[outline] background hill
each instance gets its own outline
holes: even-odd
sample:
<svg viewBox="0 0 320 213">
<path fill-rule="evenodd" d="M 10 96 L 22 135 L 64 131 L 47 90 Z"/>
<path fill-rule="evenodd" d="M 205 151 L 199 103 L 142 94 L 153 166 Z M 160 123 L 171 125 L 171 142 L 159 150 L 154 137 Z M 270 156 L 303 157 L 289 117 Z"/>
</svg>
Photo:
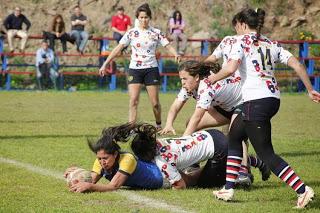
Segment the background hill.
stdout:
<svg viewBox="0 0 320 213">
<path fill-rule="evenodd" d="M 320 26 L 320 1 L 312 0 L 268 0 L 251 0 L 247 1 L 243 0 L 153 0 L 146 1 L 136 0 L 17 0 L 13 1 L 9 0 L 1 0 L 0 12 L 2 20 L 11 13 L 14 7 L 18 5 L 24 9 L 23 13 L 32 21 L 31 34 L 39 34 L 50 25 L 53 15 L 58 14 L 62 14 L 67 24 L 67 29 L 70 30 L 70 16 L 72 9 L 76 4 L 80 4 L 84 14 L 90 19 L 87 29 L 91 34 L 99 36 L 111 36 L 110 25 L 111 16 L 115 13 L 116 7 L 120 5 L 124 6 L 127 14 L 133 19 L 135 10 L 141 3 L 148 2 L 152 9 L 153 15 L 152 25 L 160 28 L 165 31 L 168 18 L 172 13 L 175 8 L 179 9 L 187 23 L 187 27 L 186 32 L 189 37 L 211 37 L 220 38 L 227 34 L 233 33 L 230 23 L 233 15 L 243 7 L 247 5 L 254 7 L 261 7 L 266 10 L 267 14 L 266 23 L 264 31 L 270 37 L 275 39 L 287 39 L 298 38 L 300 31 L 311 31 L 316 37 L 320 37 L 320 31 L 318 30 Z"/>
</svg>

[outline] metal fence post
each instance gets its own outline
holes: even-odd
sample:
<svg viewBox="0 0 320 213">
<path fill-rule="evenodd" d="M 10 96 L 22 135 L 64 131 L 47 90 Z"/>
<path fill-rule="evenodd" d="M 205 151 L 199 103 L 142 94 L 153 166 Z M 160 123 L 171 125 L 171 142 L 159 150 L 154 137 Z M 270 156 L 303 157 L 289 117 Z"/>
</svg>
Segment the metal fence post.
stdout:
<svg viewBox="0 0 320 213">
<path fill-rule="evenodd" d="M 205 41 L 201 41 L 201 55 L 203 56 L 207 56 L 209 53 L 209 43 L 206 39 Z"/>
<path fill-rule="evenodd" d="M 302 58 L 307 58 L 309 53 L 308 54 L 309 50 L 309 43 L 305 41 L 304 42 L 299 44 L 299 57 Z M 300 92 L 304 91 L 305 87 L 302 81 L 299 78 L 297 88 L 298 92 Z M 300 60 L 301 62 L 302 63 L 306 65 L 308 71 L 309 67 L 309 60 Z"/>
<path fill-rule="evenodd" d="M 111 77 L 109 85 L 109 89 L 110 91 L 114 91 L 116 88 L 116 79 L 117 81 L 116 77 L 117 78 L 115 73 L 114 72 L 113 67 L 114 67 L 112 63 L 114 62 L 111 62 L 110 69 L 112 74 Z"/>
<path fill-rule="evenodd" d="M 161 88 L 163 93 L 166 93 L 167 91 L 168 76 L 167 75 L 163 75 L 163 79 Z M 160 58 L 158 60 L 158 67 L 160 75 L 163 74 L 164 64 L 163 60 L 164 59 Z"/>
<path fill-rule="evenodd" d="M 6 55 L 2 55 L 4 52 L 4 38 L 2 37 L 0 37 L 0 50 L 2 65 L 1 71 L 4 72 L 6 72 L 8 69 L 8 60 Z M 5 88 L 6 90 L 10 90 L 11 88 L 11 75 L 8 73 L 7 72 L 6 79 Z"/>
</svg>

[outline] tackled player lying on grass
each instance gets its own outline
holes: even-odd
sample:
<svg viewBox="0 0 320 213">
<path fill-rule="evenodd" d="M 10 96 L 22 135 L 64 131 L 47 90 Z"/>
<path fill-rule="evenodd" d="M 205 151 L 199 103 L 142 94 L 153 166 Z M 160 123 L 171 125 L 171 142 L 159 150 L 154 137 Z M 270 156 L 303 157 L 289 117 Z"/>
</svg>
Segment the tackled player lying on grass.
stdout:
<svg viewBox="0 0 320 213">
<path fill-rule="evenodd" d="M 97 158 L 94 163 L 92 171 L 92 183 L 88 182 L 79 182 L 69 186 L 70 191 L 77 192 L 98 191 L 100 192 L 116 190 L 122 186 L 126 186 L 143 189 L 157 189 L 165 186 L 164 182 L 169 182 L 173 188 L 180 189 L 193 186 L 206 188 L 209 187 L 217 187 L 225 184 L 225 178 L 227 150 L 227 140 L 223 133 L 214 129 L 205 130 L 196 132 L 191 135 L 178 138 L 170 138 L 156 139 L 156 127 L 146 123 L 138 124 L 128 123 L 121 125 L 104 129 L 101 136 L 96 143 L 90 142 L 88 143 L 91 150 L 96 154 Z M 258 167 L 262 173 L 263 179 L 268 179 L 270 172 L 261 160 L 251 156 L 249 160 L 254 167 Z M 187 175 L 179 171 L 195 163 L 208 160 L 206 165 L 198 171 Z M 130 143 L 131 148 L 135 155 L 127 152 L 122 152 L 118 143 L 125 142 Z M 103 176 L 111 182 L 107 184 L 96 184 Z M 70 168 L 65 171 L 65 178 L 74 169 Z"/>
</svg>

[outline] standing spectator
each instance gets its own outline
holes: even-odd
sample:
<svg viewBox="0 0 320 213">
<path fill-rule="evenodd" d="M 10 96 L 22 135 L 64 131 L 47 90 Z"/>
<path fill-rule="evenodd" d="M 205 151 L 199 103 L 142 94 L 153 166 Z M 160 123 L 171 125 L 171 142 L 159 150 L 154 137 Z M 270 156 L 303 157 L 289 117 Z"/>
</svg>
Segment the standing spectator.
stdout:
<svg viewBox="0 0 320 213">
<path fill-rule="evenodd" d="M 56 78 L 58 77 L 58 73 L 56 71 L 53 66 L 54 60 L 54 54 L 53 50 L 50 49 L 47 41 L 43 39 L 41 46 L 42 47 L 38 49 L 36 53 L 36 72 L 38 87 L 40 89 L 47 89 L 50 85 L 50 79 L 52 83 L 55 89 L 56 89 Z"/>
<path fill-rule="evenodd" d="M 48 32 L 44 31 L 43 33 L 44 39 L 49 40 L 49 48 L 53 50 L 54 52 L 55 43 L 55 39 L 59 39 L 61 40 L 62 48 L 64 53 L 67 52 L 67 43 L 66 45 L 69 36 L 65 31 L 65 22 L 63 21 L 63 17 L 59 14 L 53 18 L 53 19 L 52 23 Z"/>
<path fill-rule="evenodd" d="M 117 13 L 116 15 L 112 17 L 111 25 L 113 33 L 113 37 L 117 42 L 118 43 L 126 32 L 131 26 L 131 21 L 130 17 L 124 14 L 124 8 L 121 6 L 117 8 Z"/>
<path fill-rule="evenodd" d="M 83 54 L 85 47 L 89 37 L 87 32 L 85 31 L 84 30 L 85 26 L 87 23 L 87 17 L 82 14 L 79 6 L 76 6 L 74 9 L 74 13 L 71 17 L 71 22 L 72 26 L 71 37 L 74 37 L 76 41 L 77 49 L 77 51 Z"/>
<path fill-rule="evenodd" d="M 13 53 L 14 51 L 13 40 L 16 35 L 20 37 L 21 37 L 21 43 L 20 52 L 24 52 L 24 51 L 28 37 L 28 36 L 27 32 L 31 26 L 31 24 L 29 20 L 21 13 L 21 9 L 20 7 L 16 7 L 14 11 L 14 13 L 10 14 L 5 20 L 3 24 L 5 29 L 4 30 L 7 34 L 10 52 Z M 24 23 L 26 24 L 26 28 L 24 31 L 22 28 L 22 24 Z"/>
<path fill-rule="evenodd" d="M 177 10 L 173 12 L 173 17 L 169 19 L 170 36 L 173 41 L 173 46 L 176 47 L 176 50 L 180 55 L 184 55 L 187 43 L 187 38 L 185 34 L 184 33 L 185 23 L 183 19 L 182 18 L 181 12 L 178 10 Z"/>
<path fill-rule="evenodd" d="M 128 30 L 118 44 L 112 51 L 107 59 L 101 67 L 98 73 L 103 76 L 106 72 L 106 68 L 107 66 L 125 46 L 131 45 L 131 49 L 132 51 L 128 74 L 128 88 L 130 100 L 129 101 L 129 122 L 136 122 L 137 118 L 137 108 L 138 108 L 140 92 L 143 85 L 145 85 L 151 102 L 156 122 L 157 129 L 161 130 L 161 107 L 159 97 L 159 91 L 160 77 L 157 60 L 156 59 L 156 49 L 159 44 L 163 46 L 175 56 L 176 61 L 179 60 L 179 56 L 161 31 L 149 25 L 150 20 L 152 17 L 151 11 L 148 4 L 142 4 L 136 11 L 136 17 L 139 21 L 139 27 Z"/>
</svg>

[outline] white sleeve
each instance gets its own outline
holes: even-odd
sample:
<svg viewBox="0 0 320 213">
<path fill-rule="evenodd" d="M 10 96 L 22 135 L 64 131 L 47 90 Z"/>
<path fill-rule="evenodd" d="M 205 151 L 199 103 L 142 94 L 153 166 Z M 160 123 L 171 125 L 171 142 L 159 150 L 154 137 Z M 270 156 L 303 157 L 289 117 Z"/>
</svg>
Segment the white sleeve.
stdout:
<svg viewBox="0 0 320 213">
<path fill-rule="evenodd" d="M 242 40 L 242 37 L 238 37 L 233 45 L 233 46 L 230 53 L 228 58 L 230 59 L 237 60 L 242 60 L 242 59 L 244 55 L 244 51 L 243 47 L 245 47 L 245 46 Z"/>
<path fill-rule="evenodd" d="M 186 102 L 191 96 L 190 95 L 186 90 L 187 89 L 182 88 L 181 89 L 178 94 L 177 97 L 178 100 L 182 102 Z"/>
<path fill-rule="evenodd" d="M 170 43 L 169 42 L 164 33 L 160 31 L 159 34 L 159 42 L 162 46 L 166 46 Z"/>
<path fill-rule="evenodd" d="M 176 167 L 176 166 L 175 162 L 173 162 L 172 158 L 168 161 L 163 158 L 167 158 L 164 156 L 157 155 L 155 158 L 155 162 L 157 166 L 160 170 L 164 178 L 166 178 L 170 183 L 172 185 L 178 181 L 182 179 L 181 175 Z"/>
<path fill-rule="evenodd" d="M 276 57 L 276 62 L 279 62 L 287 65 L 287 63 L 290 57 L 293 56 L 290 52 L 284 49 L 279 43 L 275 42 L 273 43 L 275 44 L 273 44 L 276 50 L 276 51 L 275 55 L 276 53 L 275 59 Z"/>
<path fill-rule="evenodd" d="M 197 99 L 196 107 L 199 108 L 205 109 L 205 110 L 209 109 L 213 100 L 214 94 L 213 90 L 211 88 L 212 86 L 208 79 L 204 79 L 202 80 L 201 80 L 199 85 Z"/>
<path fill-rule="evenodd" d="M 212 55 L 216 57 L 217 58 L 221 58 L 223 57 L 223 53 L 224 43 L 225 37 L 219 44 L 213 52 Z"/>
<path fill-rule="evenodd" d="M 124 35 L 119 42 L 119 44 L 124 44 L 122 45 L 128 46 L 130 44 L 131 40 L 130 32 L 132 31 L 127 31 Z"/>
</svg>

